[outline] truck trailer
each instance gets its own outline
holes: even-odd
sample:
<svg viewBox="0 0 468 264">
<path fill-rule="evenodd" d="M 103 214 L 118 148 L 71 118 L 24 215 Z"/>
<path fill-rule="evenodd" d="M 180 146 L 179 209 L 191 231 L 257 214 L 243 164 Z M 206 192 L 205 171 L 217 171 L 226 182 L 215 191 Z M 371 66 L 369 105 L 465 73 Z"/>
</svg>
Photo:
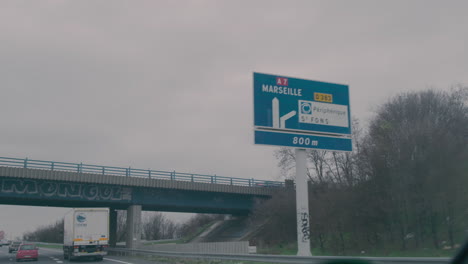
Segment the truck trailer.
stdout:
<svg viewBox="0 0 468 264">
<path fill-rule="evenodd" d="M 102 260 L 107 253 L 107 248 L 109 245 L 109 208 L 74 208 L 67 213 L 64 218 L 64 240 L 63 247 L 64 259 L 73 260 L 81 258 L 93 258 L 97 260 Z"/>
</svg>

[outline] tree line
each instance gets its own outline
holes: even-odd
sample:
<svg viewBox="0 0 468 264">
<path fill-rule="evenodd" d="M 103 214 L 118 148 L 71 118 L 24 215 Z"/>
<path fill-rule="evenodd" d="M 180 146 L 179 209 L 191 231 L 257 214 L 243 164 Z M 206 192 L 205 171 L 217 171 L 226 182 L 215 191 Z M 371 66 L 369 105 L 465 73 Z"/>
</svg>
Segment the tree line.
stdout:
<svg viewBox="0 0 468 264">
<path fill-rule="evenodd" d="M 34 231 L 30 231 L 23 234 L 23 240 L 26 241 L 34 241 L 52 243 L 63 243 L 63 236 L 64 220 L 62 219 L 52 224 L 36 228 Z"/>
<path fill-rule="evenodd" d="M 311 240 L 313 247 L 336 254 L 347 254 L 357 251 L 382 248 L 404 250 L 426 248 L 454 248 L 468 237 L 468 201 L 467 197 L 468 175 L 468 112 L 467 103 L 468 87 L 445 91 L 431 90 L 403 93 L 392 98 L 379 107 L 367 126 L 363 127 L 358 120 L 353 120 L 353 152 L 343 153 L 308 149 L 308 167 Z M 256 209 L 251 218 L 254 223 L 268 219 L 259 238 L 265 243 L 275 244 L 296 241 L 295 192 L 279 194 Z M 275 152 L 285 178 L 293 178 L 295 166 L 294 150 L 283 148 Z"/>
</svg>

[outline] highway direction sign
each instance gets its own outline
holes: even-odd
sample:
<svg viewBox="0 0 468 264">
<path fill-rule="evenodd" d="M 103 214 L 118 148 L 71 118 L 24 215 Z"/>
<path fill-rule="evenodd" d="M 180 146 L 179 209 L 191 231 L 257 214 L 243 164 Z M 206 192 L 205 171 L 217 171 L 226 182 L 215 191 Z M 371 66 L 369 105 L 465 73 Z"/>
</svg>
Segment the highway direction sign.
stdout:
<svg viewBox="0 0 468 264">
<path fill-rule="evenodd" d="M 254 73 L 254 114 L 255 144 L 261 144 L 303 148 L 324 149 L 338 151 L 352 151 L 351 130 L 351 122 L 349 100 L 349 90 L 347 85 L 336 84 L 258 73 Z"/>
</svg>

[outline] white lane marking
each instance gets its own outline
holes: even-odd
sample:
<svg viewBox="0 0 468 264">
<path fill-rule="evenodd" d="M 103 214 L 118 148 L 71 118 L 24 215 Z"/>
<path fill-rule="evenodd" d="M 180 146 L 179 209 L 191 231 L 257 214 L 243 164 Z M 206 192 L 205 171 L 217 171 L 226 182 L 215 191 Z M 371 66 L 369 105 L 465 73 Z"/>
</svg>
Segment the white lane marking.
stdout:
<svg viewBox="0 0 468 264">
<path fill-rule="evenodd" d="M 62 263 L 64 262 L 54 256 L 46 256 L 52 260 L 57 262 L 58 263 Z M 50 251 L 55 253 L 62 252 L 59 250 L 49 249 L 45 249 L 45 251 Z M 41 248 L 41 250 L 44 250 L 44 248 Z"/>
<path fill-rule="evenodd" d="M 122 261 L 113 259 L 105 258 L 104 257 L 105 260 L 112 261 L 124 264 L 132 264 L 134 263 L 126 262 Z"/>
</svg>

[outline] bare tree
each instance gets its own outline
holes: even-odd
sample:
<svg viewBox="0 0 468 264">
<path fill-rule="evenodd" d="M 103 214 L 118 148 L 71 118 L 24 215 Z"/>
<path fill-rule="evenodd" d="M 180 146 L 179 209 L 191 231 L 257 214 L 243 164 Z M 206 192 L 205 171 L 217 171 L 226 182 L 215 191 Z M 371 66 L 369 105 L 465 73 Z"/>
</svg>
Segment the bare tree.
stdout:
<svg viewBox="0 0 468 264">
<path fill-rule="evenodd" d="M 417 243 L 429 232 L 434 246 L 438 248 L 441 235 L 440 231 L 442 227 L 447 228 L 448 236 L 453 238 L 453 230 L 456 225 L 455 204 L 463 204 L 463 191 L 459 187 L 461 182 L 467 182 L 461 173 L 466 159 L 466 148 L 468 141 L 466 136 L 468 129 L 468 112 L 465 105 L 467 88 L 449 92 L 430 90 L 422 92 L 402 94 L 393 98 L 379 109 L 377 116 L 370 123 L 368 152 L 372 153 L 371 164 L 376 172 L 373 176 L 378 184 L 385 184 L 381 194 L 392 202 L 388 205 L 393 212 L 387 216 L 396 224 L 402 248 L 406 248 L 408 238 L 416 236 Z M 452 245 L 454 240 L 450 238 Z"/>
<path fill-rule="evenodd" d="M 63 236 L 64 222 L 62 218 L 61 220 L 49 225 L 40 227 L 38 228 L 34 231 L 25 233 L 23 236 L 23 240 L 28 241 L 42 242 L 55 243 L 63 243 Z"/>
<path fill-rule="evenodd" d="M 146 219 L 144 219 L 143 228 L 143 237 L 147 240 L 151 240 L 168 239 L 175 238 L 177 229 L 177 225 L 167 218 L 160 212 L 151 212 L 146 214 Z"/>
<path fill-rule="evenodd" d="M 116 241 L 121 242 L 119 241 L 124 241 L 126 240 L 127 232 L 126 224 L 127 222 L 126 220 L 127 216 L 127 212 L 124 210 L 118 210 L 117 213 L 117 237 Z"/>
</svg>

